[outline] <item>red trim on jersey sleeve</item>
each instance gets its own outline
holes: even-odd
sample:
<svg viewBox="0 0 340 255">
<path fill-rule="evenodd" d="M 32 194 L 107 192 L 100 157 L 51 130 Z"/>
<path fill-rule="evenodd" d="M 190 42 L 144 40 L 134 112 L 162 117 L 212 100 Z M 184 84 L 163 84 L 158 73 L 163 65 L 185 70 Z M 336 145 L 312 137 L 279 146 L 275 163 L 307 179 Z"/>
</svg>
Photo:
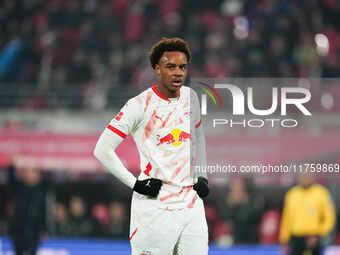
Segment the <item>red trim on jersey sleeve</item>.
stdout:
<svg viewBox="0 0 340 255">
<path fill-rule="evenodd" d="M 195 126 L 195 128 L 197 128 L 201 125 L 202 121 L 202 119 L 200 119 L 200 120 Z"/>
<path fill-rule="evenodd" d="M 136 233 L 138 229 L 139 228 L 136 228 L 129 238 L 130 241 Z"/>
<path fill-rule="evenodd" d="M 144 169 L 144 174 L 147 174 L 145 175 L 150 176 L 150 172 L 152 168 L 152 164 L 151 166 L 150 161 L 147 165 L 145 171 Z"/>
<path fill-rule="evenodd" d="M 107 127 L 107 128 L 115 133 L 124 139 L 128 136 L 127 135 L 121 131 L 109 124 Z"/>
</svg>

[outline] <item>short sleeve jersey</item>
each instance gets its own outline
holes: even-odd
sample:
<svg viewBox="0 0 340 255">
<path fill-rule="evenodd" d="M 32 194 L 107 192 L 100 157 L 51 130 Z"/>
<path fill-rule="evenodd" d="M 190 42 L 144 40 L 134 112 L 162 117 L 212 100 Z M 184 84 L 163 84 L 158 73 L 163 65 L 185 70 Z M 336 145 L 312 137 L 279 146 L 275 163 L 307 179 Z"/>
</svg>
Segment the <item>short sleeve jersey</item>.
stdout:
<svg viewBox="0 0 340 255">
<path fill-rule="evenodd" d="M 156 178 L 163 181 L 163 185 L 157 198 L 157 202 L 160 207 L 168 209 L 175 208 L 192 207 L 198 197 L 195 191 L 193 190 L 194 178 L 190 171 L 192 163 L 195 161 L 195 131 L 201 124 L 198 98 L 195 92 L 188 87 L 184 86 L 181 87 L 177 98 L 168 98 L 161 94 L 155 85 L 128 101 L 122 108 L 119 113 L 115 116 L 107 127 L 111 131 L 124 138 L 129 134 L 133 136 L 140 155 L 140 162 L 141 172 L 138 179 Z"/>
</svg>

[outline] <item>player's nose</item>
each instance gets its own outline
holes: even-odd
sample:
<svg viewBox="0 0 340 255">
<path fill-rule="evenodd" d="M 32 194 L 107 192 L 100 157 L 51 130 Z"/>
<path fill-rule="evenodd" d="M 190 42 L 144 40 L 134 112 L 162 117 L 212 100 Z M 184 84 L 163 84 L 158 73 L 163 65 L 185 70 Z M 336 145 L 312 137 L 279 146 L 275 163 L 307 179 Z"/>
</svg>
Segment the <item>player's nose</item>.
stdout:
<svg viewBox="0 0 340 255">
<path fill-rule="evenodd" d="M 184 70 L 179 67 L 176 67 L 173 72 L 173 75 L 178 77 L 182 77 L 184 74 Z"/>
</svg>

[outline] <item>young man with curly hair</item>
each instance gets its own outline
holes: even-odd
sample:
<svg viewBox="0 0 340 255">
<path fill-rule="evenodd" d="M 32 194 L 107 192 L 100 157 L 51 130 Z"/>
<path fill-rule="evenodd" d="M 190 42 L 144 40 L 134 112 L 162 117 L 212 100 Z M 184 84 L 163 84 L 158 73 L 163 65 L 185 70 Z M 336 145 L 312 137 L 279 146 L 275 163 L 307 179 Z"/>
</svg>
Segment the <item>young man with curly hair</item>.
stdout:
<svg viewBox="0 0 340 255">
<path fill-rule="evenodd" d="M 94 154 L 104 167 L 134 191 L 132 199 L 130 229 L 130 241 L 132 249 L 132 254 L 150 254 L 154 255 L 191 254 L 204 255 L 208 254 L 208 231 L 202 198 L 208 195 L 209 191 L 207 177 L 194 175 L 191 171 L 192 165 L 206 165 L 205 141 L 200 116 L 198 97 L 192 89 L 183 85 L 187 75 L 188 64 L 191 60 L 191 53 L 188 43 L 179 38 L 163 38 L 152 47 L 150 54 L 150 62 L 158 77 L 158 81 L 151 87 L 128 101 L 117 115 L 109 124 L 103 132 L 97 143 Z M 136 143 L 140 156 L 141 173 L 137 179 L 127 170 L 114 152 L 116 148 L 128 134 L 132 135 Z"/>
</svg>

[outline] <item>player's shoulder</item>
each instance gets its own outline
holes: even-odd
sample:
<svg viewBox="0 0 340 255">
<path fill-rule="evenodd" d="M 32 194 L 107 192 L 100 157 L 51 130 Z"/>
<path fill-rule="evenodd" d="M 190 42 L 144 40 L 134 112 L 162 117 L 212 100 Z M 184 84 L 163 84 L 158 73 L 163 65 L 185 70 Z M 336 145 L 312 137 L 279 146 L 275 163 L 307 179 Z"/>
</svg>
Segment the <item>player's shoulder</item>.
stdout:
<svg viewBox="0 0 340 255">
<path fill-rule="evenodd" d="M 296 185 L 294 186 L 288 190 L 287 194 L 286 192 L 286 197 L 289 198 L 294 196 L 297 195 L 303 191 L 303 189 L 300 185 Z"/>
<path fill-rule="evenodd" d="M 185 96 L 183 97 L 189 97 L 187 98 L 193 99 L 198 98 L 196 91 L 190 87 L 186 86 L 183 85 L 181 88 L 181 95 Z"/>
<path fill-rule="evenodd" d="M 308 189 L 313 192 L 316 192 L 321 193 L 326 195 L 330 193 L 329 192 L 327 188 L 320 184 L 312 184 Z M 305 190 L 301 185 L 297 185 L 293 187 L 287 192 L 287 197 L 290 197 L 296 195 Z"/>
<path fill-rule="evenodd" d="M 144 103 L 148 100 L 146 99 L 149 98 L 152 96 L 152 92 L 153 93 L 151 88 L 149 88 L 141 92 L 135 96 L 129 99 L 128 102 L 129 103 L 139 105 L 146 104 Z"/>
<path fill-rule="evenodd" d="M 183 85 L 182 84 L 181 91 L 183 93 L 190 93 L 190 92 L 192 89 L 190 87 Z"/>
<path fill-rule="evenodd" d="M 316 192 L 322 193 L 326 195 L 330 193 L 329 192 L 328 189 L 324 186 L 320 184 L 313 184 L 311 187 L 312 190 Z"/>
<path fill-rule="evenodd" d="M 196 93 L 195 90 L 188 86 L 183 85 L 181 88 L 181 92 L 184 93 L 191 94 Z"/>
</svg>

